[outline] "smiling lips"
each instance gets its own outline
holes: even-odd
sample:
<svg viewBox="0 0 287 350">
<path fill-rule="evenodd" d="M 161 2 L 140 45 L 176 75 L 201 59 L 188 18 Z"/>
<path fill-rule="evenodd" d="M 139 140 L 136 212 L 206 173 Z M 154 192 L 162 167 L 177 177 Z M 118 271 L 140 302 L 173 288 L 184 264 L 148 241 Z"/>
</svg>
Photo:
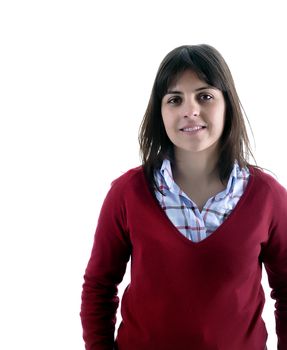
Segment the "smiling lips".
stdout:
<svg viewBox="0 0 287 350">
<path fill-rule="evenodd" d="M 180 131 L 187 132 L 195 132 L 206 128 L 206 126 L 199 125 L 195 125 L 197 126 L 187 127 L 181 128 Z"/>
</svg>

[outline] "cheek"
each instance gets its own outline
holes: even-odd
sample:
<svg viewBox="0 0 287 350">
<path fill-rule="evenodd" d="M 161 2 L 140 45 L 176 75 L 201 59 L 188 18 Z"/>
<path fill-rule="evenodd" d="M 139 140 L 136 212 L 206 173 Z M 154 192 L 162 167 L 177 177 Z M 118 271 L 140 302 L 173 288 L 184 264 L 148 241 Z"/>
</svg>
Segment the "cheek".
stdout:
<svg viewBox="0 0 287 350">
<path fill-rule="evenodd" d="M 166 133 L 169 137 L 171 136 L 172 132 L 172 127 L 168 121 L 166 120 L 163 122 Z"/>
<path fill-rule="evenodd" d="M 214 117 L 211 121 L 210 119 L 210 130 L 213 136 L 217 138 L 221 136 L 223 132 L 225 124 L 225 118 L 221 115 L 214 115 Z"/>
<path fill-rule="evenodd" d="M 225 117 L 221 117 L 220 122 L 218 124 L 218 133 L 220 136 L 221 137 L 223 133 L 225 126 Z"/>
<path fill-rule="evenodd" d="M 173 119 L 171 115 L 166 111 L 162 111 L 162 120 L 165 128 L 168 129 L 170 126 L 171 128 L 172 123 L 172 119 Z"/>
<path fill-rule="evenodd" d="M 220 107 L 215 108 L 212 114 L 210 115 L 213 115 L 212 121 L 213 123 L 217 128 L 217 129 L 221 129 L 224 128 L 225 120 L 225 110 L 222 106 L 218 106 Z"/>
<path fill-rule="evenodd" d="M 168 134 L 168 127 L 166 118 L 162 117 L 162 120 L 163 126 L 167 134 Z"/>
</svg>

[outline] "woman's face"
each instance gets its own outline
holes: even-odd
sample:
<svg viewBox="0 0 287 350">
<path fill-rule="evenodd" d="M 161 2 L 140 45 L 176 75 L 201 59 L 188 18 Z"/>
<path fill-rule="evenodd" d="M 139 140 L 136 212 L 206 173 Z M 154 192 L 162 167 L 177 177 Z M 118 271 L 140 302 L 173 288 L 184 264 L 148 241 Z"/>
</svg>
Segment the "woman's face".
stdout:
<svg viewBox="0 0 287 350">
<path fill-rule="evenodd" d="M 216 149 L 223 131 L 225 119 L 225 101 L 222 92 L 216 88 L 199 79 L 197 75 L 192 70 L 187 70 L 171 85 L 162 100 L 161 110 L 163 121 L 167 135 L 174 146 L 177 152 L 183 151 L 199 152 L 213 148 Z"/>
</svg>

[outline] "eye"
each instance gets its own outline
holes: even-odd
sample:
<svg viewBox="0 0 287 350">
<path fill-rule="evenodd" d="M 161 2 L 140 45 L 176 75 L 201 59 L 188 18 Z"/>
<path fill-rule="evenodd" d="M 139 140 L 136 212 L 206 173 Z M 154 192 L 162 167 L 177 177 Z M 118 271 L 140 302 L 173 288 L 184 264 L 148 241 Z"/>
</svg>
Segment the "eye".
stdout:
<svg viewBox="0 0 287 350">
<path fill-rule="evenodd" d="M 200 95 L 199 96 L 199 100 L 203 102 L 207 102 L 213 99 L 213 96 L 210 94 L 205 93 Z"/>
<path fill-rule="evenodd" d="M 175 96 L 171 97 L 170 99 L 168 99 L 167 103 L 169 104 L 176 105 L 180 104 L 182 102 L 182 98 L 179 96 Z"/>
</svg>

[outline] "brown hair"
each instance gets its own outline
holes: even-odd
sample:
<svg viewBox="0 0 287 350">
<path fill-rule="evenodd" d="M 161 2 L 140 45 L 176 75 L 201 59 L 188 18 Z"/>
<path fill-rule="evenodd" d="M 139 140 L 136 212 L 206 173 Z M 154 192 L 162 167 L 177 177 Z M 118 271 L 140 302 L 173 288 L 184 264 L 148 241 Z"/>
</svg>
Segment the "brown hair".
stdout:
<svg viewBox="0 0 287 350">
<path fill-rule="evenodd" d="M 254 158 L 251 150 L 243 115 L 243 109 L 236 91 L 233 79 L 227 64 L 220 53 L 210 45 L 202 44 L 203 45 L 181 46 L 168 53 L 161 63 L 157 72 L 150 98 L 143 120 L 140 127 L 139 138 L 141 156 L 143 168 L 148 181 L 153 188 L 157 187 L 154 178 L 154 171 L 160 168 L 163 159 L 171 157 L 172 144 L 167 135 L 164 126 L 161 113 L 161 106 L 162 100 L 174 79 L 187 70 L 191 70 L 195 72 L 200 79 L 222 91 L 226 103 L 225 125 L 221 138 L 219 159 L 218 163 L 219 175 L 222 182 L 228 178 L 236 160 L 241 168 L 249 165 L 248 160 L 250 155 Z"/>
</svg>

